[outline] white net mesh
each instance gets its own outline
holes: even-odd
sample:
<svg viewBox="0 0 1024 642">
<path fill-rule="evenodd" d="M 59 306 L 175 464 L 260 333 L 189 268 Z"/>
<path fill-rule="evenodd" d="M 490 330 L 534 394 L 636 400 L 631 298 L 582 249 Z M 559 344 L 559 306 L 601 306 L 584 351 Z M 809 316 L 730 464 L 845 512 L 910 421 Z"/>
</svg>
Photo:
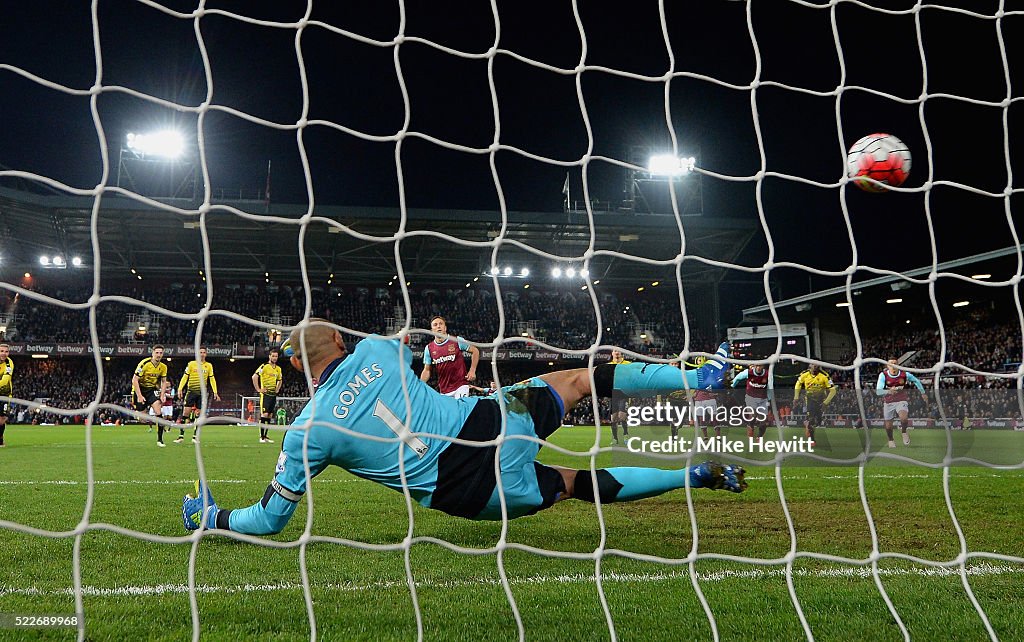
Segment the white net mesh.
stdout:
<svg viewBox="0 0 1024 642">
<path fill-rule="evenodd" d="M 7 112 L 3 147 L 41 150 L 4 163 L 0 215 L 5 240 L 32 248 L 43 232 L 63 238 L 62 268 L 79 252 L 93 280 L 79 299 L 6 267 L 0 285 L 10 295 L 6 323 L 31 341 L 47 341 L 14 302 L 42 305 L 64 326 L 86 328 L 97 385 L 78 407 L 50 408 L 55 417 L 91 416 L 75 453 L 41 449 L 49 465 L 13 464 L 0 511 L 0 596 L 19 612 L 84 612 L 79 638 L 153 637 L 180 629 L 186 610 L 192 636 L 262 636 L 277 630 L 297 638 L 622 637 L 904 638 L 1014 639 L 1022 629 L 1010 597 L 1021 573 L 1019 526 L 1011 515 L 977 515 L 1013 509 L 971 494 L 989 484 L 1021 490 L 1020 462 L 965 456 L 981 467 L 959 470 L 952 446 L 935 462 L 885 453 L 876 459 L 914 464 L 887 477 L 861 458 L 850 468 L 784 470 L 784 456 L 751 476 L 758 500 L 732 502 L 684 494 L 629 514 L 602 507 L 553 518 L 485 527 L 419 510 L 407 490 L 404 515 L 351 477 L 326 473 L 309 487 L 303 529 L 275 540 L 225 532 L 188 534 L 131 518 L 146 503 L 174 522 L 176 496 L 195 472 L 235 506 L 255 500 L 266 478 L 239 479 L 206 437 L 178 479 L 108 479 L 107 463 L 121 445 L 100 434 L 98 417 L 117 408 L 103 393 L 111 370 L 100 347 L 129 310 L 148 315 L 116 329 L 134 340 L 183 335 L 196 350 L 212 336 L 228 336 L 238 357 L 253 336 L 322 314 L 336 271 L 395 287 L 394 327 L 378 328 L 334 317 L 350 338 L 381 330 L 424 335 L 427 319 L 414 318 L 413 280 L 446 253 L 473 253 L 477 270 L 457 272 L 468 287 L 487 271 L 495 322 L 473 337 L 500 383 L 498 352 L 536 342 L 553 359 L 593 360 L 617 344 L 620 308 L 601 297 L 599 282 L 631 268 L 632 287 L 658 280 L 675 291 L 675 343 L 659 353 L 708 351 L 722 328 L 699 320 L 711 303 L 697 284 L 706 271 L 721 283 L 754 276 L 721 295 L 746 308 L 767 301 L 766 325 L 784 324 L 776 303 L 793 297 L 792 273 L 855 304 L 861 277 L 893 277 L 923 291 L 927 305 L 907 316 L 937 331 L 938 350 L 913 364 L 921 378 L 978 373 L 1021 387 L 1021 248 L 1014 212 L 1015 34 L 1024 18 L 1009 2 L 961 3 L 760 2 L 648 3 L 640 7 L 477 5 L 445 8 L 405 4 L 357 15 L 321 4 L 221 8 L 213 3 L 103 2 L 67 14 L 64 7 L 5 8 L 4 29 L 21 44 L 0 58 Z M 568 312 L 592 319 L 593 333 L 575 341 L 548 340 L 517 313 L 504 265 L 521 259 L 587 271 Z M 1010 315 L 1017 365 L 1002 373 L 949 346 L 943 288 L 961 281 L 1002 296 Z M 844 178 L 846 144 L 877 128 L 895 129 L 914 152 L 914 173 L 904 189 L 866 199 Z M 197 155 L 154 177 L 139 165 L 147 155 L 115 149 L 132 107 L 182 124 Z M 224 304 L 217 283 L 272 273 L 288 255 L 297 266 L 295 317 Z M 702 229 L 701 205 L 755 222 L 764 253 L 750 261 L 688 242 Z M 191 305 L 163 306 L 107 283 L 157 272 L 191 253 L 202 287 L 184 294 Z M 662 147 L 676 158 L 699 146 L 703 196 L 676 180 L 657 185 L 618 132 L 644 126 L 632 147 Z M 850 358 L 821 354 L 823 363 L 868 390 L 890 347 L 869 351 L 860 330 L 877 309 L 849 307 Z M 886 478 L 938 489 L 922 541 L 889 551 L 884 544 L 924 510 L 882 501 Z M 863 514 L 855 533 L 832 533 L 837 514 L 807 508 L 810 475 L 822 486 L 845 480 Z M 610 460 L 600 430 L 592 438 L 544 447 L 562 465 L 594 470 Z M 10 497 L 50 485 L 71 488 L 73 518 L 40 516 Z M 194 230 L 190 244 L 138 263 L 130 242 L 161 232 L 142 223 Z M 992 280 L 971 280 L 948 261 L 1001 248 L 1015 264 Z M 336 487 L 358 488 L 363 506 L 353 514 L 380 518 L 363 526 L 325 500 Z M 23 558 L 58 558 L 72 585 L 19 573 Z M 352 261 L 319 249 L 318 239 L 336 236 L 377 251 Z M 69 23 L 55 68 L 41 21 Z M 188 544 L 157 580 L 145 560 Z M 453 202 L 435 222 L 413 212 L 432 197 Z M 663 246 L 635 246 L 627 227 L 649 235 L 655 214 Z M 73 246 L 72 210 L 85 211 L 86 244 Z M 546 209 L 538 191 L 550 191 L 562 214 L 528 216 Z M 636 319 L 630 332 L 647 341 L 661 330 Z M 259 190 L 229 194 L 225 186 L 255 177 Z M 460 208 L 490 211 L 487 230 Z M 330 210 L 336 201 L 395 207 Z M 105 562 L 129 547 L 129 570 Z M 871 262 L 895 245 L 902 260 Z M 625 171 L 626 189 L 601 190 Z M 160 78 L 136 84 L 141 66 Z M 105 484 L 136 503 L 117 504 Z M 228 422 L 203 413 L 204 429 Z M 785 362 L 777 351 L 764 360 L 775 369 Z M 239 252 L 232 229 L 252 242 Z M 957 84 L 966 63 L 974 84 Z M 772 532 L 784 545 L 761 546 Z M 273 578 L 264 568 L 292 570 Z"/>
</svg>

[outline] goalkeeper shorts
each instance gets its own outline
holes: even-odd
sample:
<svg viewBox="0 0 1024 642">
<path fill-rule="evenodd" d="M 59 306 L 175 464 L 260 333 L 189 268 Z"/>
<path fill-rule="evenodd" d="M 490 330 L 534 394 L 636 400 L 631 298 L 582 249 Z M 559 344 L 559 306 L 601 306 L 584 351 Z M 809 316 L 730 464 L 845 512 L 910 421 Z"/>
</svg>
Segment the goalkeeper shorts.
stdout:
<svg viewBox="0 0 1024 642">
<path fill-rule="evenodd" d="M 561 426 L 564 410 L 562 400 L 546 382 L 537 377 L 501 389 L 478 402 L 466 420 L 457 438 L 468 441 L 483 442 L 495 439 L 501 434 L 502 424 L 498 395 L 502 395 L 506 407 L 505 440 L 501 446 L 477 446 L 453 443 L 439 456 L 437 485 L 430 502 L 431 507 L 450 514 L 471 519 L 492 520 L 501 519 L 499 494 L 504 494 L 509 518 L 529 514 L 551 505 L 565 489 L 561 476 L 555 469 L 535 463 L 541 445 L 533 439 L 545 439 Z M 500 457 L 502 490 L 498 490 L 495 472 L 495 457 Z"/>
</svg>

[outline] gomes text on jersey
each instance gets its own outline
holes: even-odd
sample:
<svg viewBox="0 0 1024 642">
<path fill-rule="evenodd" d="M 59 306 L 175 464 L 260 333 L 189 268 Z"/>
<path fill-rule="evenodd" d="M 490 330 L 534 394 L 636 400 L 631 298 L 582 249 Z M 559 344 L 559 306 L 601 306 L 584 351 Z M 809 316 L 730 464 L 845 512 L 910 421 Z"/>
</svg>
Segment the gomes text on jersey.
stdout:
<svg viewBox="0 0 1024 642">
<path fill-rule="evenodd" d="M 341 390 L 337 395 L 337 404 L 333 407 L 332 412 L 337 419 L 344 419 L 348 417 L 349 408 L 363 391 L 368 389 L 370 385 L 384 376 L 384 372 L 379 363 L 373 361 L 368 367 L 363 367 L 341 386 Z"/>
</svg>

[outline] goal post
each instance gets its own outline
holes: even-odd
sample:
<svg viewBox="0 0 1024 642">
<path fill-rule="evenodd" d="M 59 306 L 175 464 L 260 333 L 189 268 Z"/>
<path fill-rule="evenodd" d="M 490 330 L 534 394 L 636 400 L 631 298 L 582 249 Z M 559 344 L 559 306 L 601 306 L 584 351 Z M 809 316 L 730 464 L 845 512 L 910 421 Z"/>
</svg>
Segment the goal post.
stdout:
<svg viewBox="0 0 1024 642">
<path fill-rule="evenodd" d="M 310 397 L 278 396 L 275 409 L 272 413 L 270 425 L 289 425 L 308 402 Z M 240 414 L 241 420 L 240 425 L 254 426 L 260 423 L 260 396 L 241 396 Z"/>
</svg>

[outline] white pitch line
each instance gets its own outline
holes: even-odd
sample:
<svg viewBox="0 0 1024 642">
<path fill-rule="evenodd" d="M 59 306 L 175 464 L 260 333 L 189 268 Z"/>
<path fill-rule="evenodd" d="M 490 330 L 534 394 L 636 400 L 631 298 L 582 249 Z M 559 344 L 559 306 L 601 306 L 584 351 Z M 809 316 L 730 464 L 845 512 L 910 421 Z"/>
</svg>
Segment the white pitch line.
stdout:
<svg viewBox="0 0 1024 642">
<path fill-rule="evenodd" d="M 184 480 L 95 480 L 91 483 L 95 485 L 187 485 L 191 486 L 196 478 Z M 9 485 L 55 485 L 64 486 L 87 485 L 88 481 L 68 480 L 44 480 L 40 481 L 22 480 L 0 480 L 0 486 Z M 253 484 L 266 483 L 266 480 L 240 480 L 236 479 L 224 480 L 216 480 L 210 479 L 209 484 Z M 354 478 L 352 479 L 317 479 L 316 484 L 369 482 L 366 480 Z"/>
<path fill-rule="evenodd" d="M 160 584 L 106 588 L 91 586 L 82 586 L 82 595 L 87 597 L 159 596 L 190 593 L 187 584 Z M 787 573 L 781 568 L 756 568 L 749 570 L 727 570 L 696 574 L 701 583 L 719 582 L 732 579 L 751 580 L 784 579 Z M 210 585 L 199 585 L 195 587 L 196 594 L 227 594 L 302 590 L 302 584 L 287 582 L 274 584 Z M 601 575 L 602 582 L 627 583 L 662 582 L 689 579 L 688 572 L 667 573 L 605 573 Z M 550 576 L 541 575 L 509 579 L 510 585 L 591 584 L 596 580 L 593 574 L 563 574 Z M 403 580 L 360 584 L 352 582 L 320 584 L 312 584 L 310 589 L 354 592 L 407 589 L 407 583 Z M 817 570 L 793 569 L 792 576 L 804 578 L 868 578 L 873 575 L 869 567 L 847 567 Z M 931 577 L 951 577 L 960 575 L 960 567 L 931 567 L 914 569 L 902 568 L 879 569 L 878 574 L 883 577 L 906 576 Z M 479 586 L 500 586 L 500 581 L 489 577 L 444 582 L 418 581 L 415 586 L 420 589 L 446 589 Z M 973 577 L 983 577 L 1003 575 L 1024 575 L 1024 568 L 1014 566 L 984 563 L 966 568 L 966 575 Z M 20 588 L 0 587 L 0 597 L 7 595 L 32 596 L 74 596 L 74 589 L 47 590 L 34 587 Z"/>
<path fill-rule="evenodd" d="M 94 485 L 192 485 L 195 478 L 182 480 L 93 480 Z M 0 480 L 0 486 L 37 485 L 56 485 L 63 486 L 88 485 L 86 480 Z M 938 478 L 938 475 L 916 474 L 871 474 L 870 479 L 927 479 Z M 316 479 L 314 484 L 353 483 L 369 483 L 369 481 L 361 478 L 343 478 L 341 479 Z M 266 483 L 264 480 L 216 479 L 210 479 L 209 484 L 253 484 Z M 812 477 L 817 480 L 856 480 L 856 475 L 826 475 Z M 972 479 L 1001 477 L 994 473 L 981 474 L 956 475 L 956 479 Z M 749 481 L 775 481 L 775 476 L 754 476 L 748 475 L 744 478 Z M 795 476 L 785 475 L 782 481 L 804 480 L 813 478 L 810 476 Z"/>
</svg>

